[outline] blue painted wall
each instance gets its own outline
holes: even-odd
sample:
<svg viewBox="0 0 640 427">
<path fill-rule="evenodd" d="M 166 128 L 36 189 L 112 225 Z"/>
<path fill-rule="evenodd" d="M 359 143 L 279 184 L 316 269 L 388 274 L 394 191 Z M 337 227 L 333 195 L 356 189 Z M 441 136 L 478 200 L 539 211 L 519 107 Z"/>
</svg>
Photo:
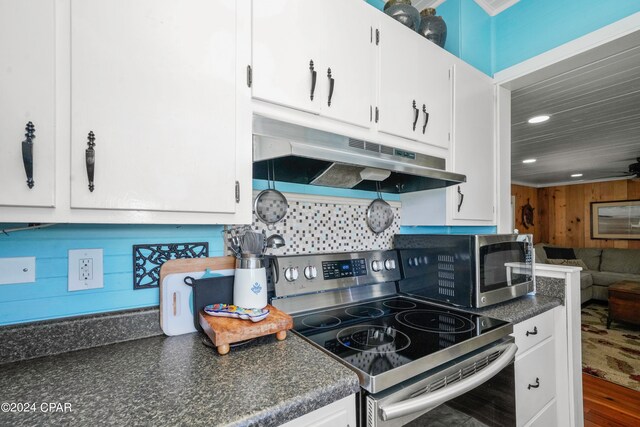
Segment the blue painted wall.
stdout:
<svg viewBox="0 0 640 427">
<path fill-rule="evenodd" d="M 526 60 L 640 11 L 640 0 L 522 0 L 513 6 L 492 18 L 494 30 L 493 41 L 495 56 L 494 73 Z M 471 33 L 465 37 L 472 37 Z"/>
<path fill-rule="evenodd" d="M 447 38 L 445 49 L 488 75 L 492 75 L 493 58 L 492 39 L 492 18 L 479 6 L 472 0 L 448 0 L 437 8 L 437 14 L 443 17 L 447 25 Z"/>
<path fill-rule="evenodd" d="M 208 241 L 211 256 L 223 255 L 222 226 L 115 225 L 79 224 L 60 224 L 51 227 L 12 233 L 7 236 L 0 233 L 0 257 L 36 256 L 36 282 L 28 284 L 14 284 L 0 285 L 0 325 L 141 307 L 157 306 L 159 302 L 159 289 L 133 290 L 132 246 L 136 244 L 146 244 L 197 241 Z M 104 289 L 67 292 L 68 249 L 103 248 L 104 260 Z"/>
</svg>

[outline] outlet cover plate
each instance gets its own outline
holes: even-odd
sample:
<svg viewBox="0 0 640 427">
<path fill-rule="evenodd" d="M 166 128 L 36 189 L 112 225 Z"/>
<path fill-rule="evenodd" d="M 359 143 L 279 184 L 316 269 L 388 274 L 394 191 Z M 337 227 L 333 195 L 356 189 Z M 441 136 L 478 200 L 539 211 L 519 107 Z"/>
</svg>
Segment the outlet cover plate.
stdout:
<svg viewBox="0 0 640 427">
<path fill-rule="evenodd" d="M 8 284 L 31 283 L 35 282 L 35 269 L 36 261 L 35 257 L 18 257 L 14 258 L 0 258 L 0 285 L 4 284 Z"/>
<path fill-rule="evenodd" d="M 90 289 L 103 288 L 103 249 L 79 249 L 75 250 L 69 250 L 68 255 L 68 291 L 74 291 Z"/>
</svg>

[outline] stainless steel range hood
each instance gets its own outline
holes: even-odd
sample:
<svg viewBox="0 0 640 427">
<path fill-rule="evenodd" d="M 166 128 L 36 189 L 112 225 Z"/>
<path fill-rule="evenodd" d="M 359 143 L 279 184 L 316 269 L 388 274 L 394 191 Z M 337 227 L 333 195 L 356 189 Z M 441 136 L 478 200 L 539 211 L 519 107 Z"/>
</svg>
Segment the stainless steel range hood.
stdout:
<svg viewBox="0 0 640 427">
<path fill-rule="evenodd" d="M 446 171 L 445 159 L 426 155 L 291 124 L 285 123 L 259 116 L 254 116 L 253 125 L 253 178 L 258 179 L 268 179 L 268 173 L 273 173 L 277 181 L 375 191 L 379 181 L 380 191 L 388 193 L 404 193 L 445 187 L 466 181 L 466 176 Z"/>
</svg>

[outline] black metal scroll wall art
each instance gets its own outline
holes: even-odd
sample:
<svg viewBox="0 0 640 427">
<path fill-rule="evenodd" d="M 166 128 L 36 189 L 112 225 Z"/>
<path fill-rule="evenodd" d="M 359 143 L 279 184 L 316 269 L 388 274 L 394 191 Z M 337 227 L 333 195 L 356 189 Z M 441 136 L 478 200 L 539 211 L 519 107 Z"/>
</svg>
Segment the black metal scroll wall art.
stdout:
<svg viewBox="0 0 640 427">
<path fill-rule="evenodd" d="M 527 199 L 527 204 L 521 207 L 521 217 L 522 223 L 525 228 L 525 229 L 529 229 L 529 226 L 533 226 L 534 224 L 534 209 L 530 204 L 530 199 Z"/>
<path fill-rule="evenodd" d="M 137 245 L 133 245 L 133 262 L 134 282 L 133 286 L 134 290 L 158 287 L 159 283 L 160 269 L 163 263 L 171 259 L 186 258 L 197 258 L 208 257 L 209 253 L 208 242 L 198 242 L 194 243 L 180 243 Z"/>
</svg>

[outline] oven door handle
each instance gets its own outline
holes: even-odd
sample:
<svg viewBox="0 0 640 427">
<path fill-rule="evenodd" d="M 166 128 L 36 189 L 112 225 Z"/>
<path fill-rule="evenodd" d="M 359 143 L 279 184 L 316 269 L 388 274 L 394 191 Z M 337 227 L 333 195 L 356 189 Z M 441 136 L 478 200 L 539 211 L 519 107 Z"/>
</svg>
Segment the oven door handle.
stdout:
<svg viewBox="0 0 640 427">
<path fill-rule="evenodd" d="M 379 410 L 381 418 L 385 421 L 394 419 L 414 413 L 432 409 L 438 406 L 475 388 L 490 379 L 512 362 L 517 349 L 516 344 L 512 343 L 495 361 L 485 368 L 468 378 L 452 385 L 448 386 L 441 390 L 431 393 L 427 393 L 420 396 L 396 403 L 381 406 Z"/>
</svg>

